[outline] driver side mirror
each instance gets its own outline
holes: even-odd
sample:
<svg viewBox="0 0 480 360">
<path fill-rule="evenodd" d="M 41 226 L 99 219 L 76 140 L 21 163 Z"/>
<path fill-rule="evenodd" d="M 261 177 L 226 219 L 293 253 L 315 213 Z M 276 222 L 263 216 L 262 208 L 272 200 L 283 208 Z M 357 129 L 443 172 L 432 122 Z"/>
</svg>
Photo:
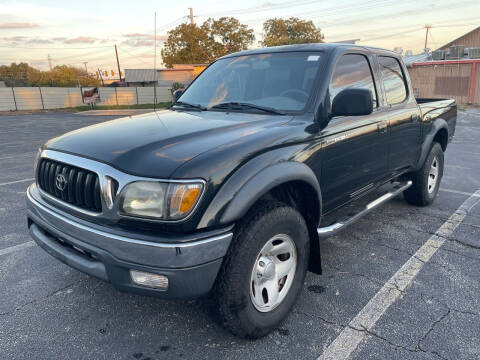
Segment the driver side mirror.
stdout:
<svg viewBox="0 0 480 360">
<path fill-rule="evenodd" d="M 337 94 L 333 100 L 331 111 L 329 118 L 337 116 L 355 116 L 368 115 L 373 112 L 373 100 L 371 91 L 369 89 L 355 88 L 351 88 L 343 90 Z"/>
<path fill-rule="evenodd" d="M 182 96 L 183 92 L 183 90 L 182 89 L 178 89 L 173 92 L 173 98 L 174 102 L 178 101 L 178 99 Z"/>
</svg>

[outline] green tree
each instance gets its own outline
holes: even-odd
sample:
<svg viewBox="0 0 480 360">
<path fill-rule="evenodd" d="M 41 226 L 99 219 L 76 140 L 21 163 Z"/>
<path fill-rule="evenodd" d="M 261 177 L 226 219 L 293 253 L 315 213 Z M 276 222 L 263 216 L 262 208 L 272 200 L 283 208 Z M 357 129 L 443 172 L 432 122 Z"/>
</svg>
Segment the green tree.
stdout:
<svg viewBox="0 0 480 360">
<path fill-rule="evenodd" d="M 253 29 L 248 28 L 248 26 L 240 23 L 236 18 L 230 17 L 222 17 L 217 20 L 212 19 L 208 19 L 202 26 L 208 35 L 208 43 L 210 46 L 210 51 L 214 59 L 232 53 L 244 50 L 246 50 L 250 44 L 252 44 L 255 38 Z"/>
<path fill-rule="evenodd" d="M 46 86 L 69 87 L 73 87 L 78 86 L 79 81 L 82 86 L 99 86 L 100 84 L 99 80 L 90 76 L 86 77 L 84 70 L 80 68 L 64 65 L 55 66 L 51 71 L 41 71 L 30 66 L 26 63 L 13 63 L 9 66 L 6 65 L 0 66 L 0 80 L 5 81 L 7 86 Z"/>
<path fill-rule="evenodd" d="M 29 86 L 29 79 L 33 76 L 35 72 L 39 72 L 39 71 L 31 67 L 26 63 L 13 63 L 9 66 L 6 65 L 0 66 L 0 80 L 5 81 L 7 86 Z"/>
<path fill-rule="evenodd" d="M 273 46 L 308 43 L 320 43 L 324 41 L 324 37 L 320 29 L 315 26 L 312 21 L 302 20 L 293 16 L 288 19 L 275 18 L 265 21 L 263 25 L 264 33 L 264 40 L 260 43 L 264 46 Z"/>
<path fill-rule="evenodd" d="M 161 53 L 165 66 L 170 68 L 175 64 L 184 64 L 207 63 L 211 62 L 217 58 L 230 53 L 246 49 L 255 40 L 253 30 L 242 24 L 237 19 L 230 17 L 223 17 L 217 20 L 209 19 L 200 26 L 193 24 L 181 24 L 174 29 L 168 32 L 168 38 Z"/>
<path fill-rule="evenodd" d="M 203 28 L 199 27 L 195 24 L 181 24 L 174 29 L 168 32 L 168 38 L 161 52 L 162 59 L 165 65 L 170 68 L 175 64 L 179 64 L 184 63 L 188 64 L 209 62 L 211 60 L 208 48 L 208 35 Z"/>
</svg>

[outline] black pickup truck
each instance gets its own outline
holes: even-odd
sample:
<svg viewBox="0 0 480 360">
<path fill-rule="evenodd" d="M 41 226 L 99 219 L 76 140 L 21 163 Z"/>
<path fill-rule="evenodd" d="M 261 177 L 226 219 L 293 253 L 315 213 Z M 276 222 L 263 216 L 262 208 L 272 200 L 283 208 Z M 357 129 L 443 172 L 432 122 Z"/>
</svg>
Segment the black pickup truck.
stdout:
<svg viewBox="0 0 480 360">
<path fill-rule="evenodd" d="M 28 224 L 32 237 L 47 252 L 72 267 L 110 283 L 118 290 L 166 298 L 189 298 L 210 294 L 217 303 L 221 322 L 237 336 L 256 338 L 267 334 L 286 317 L 301 291 L 307 270 L 321 273 L 321 238 L 335 233 L 398 194 L 403 193 L 407 202 L 419 206 L 430 205 L 438 192 L 444 165 L 444 152 L 455 131 L 456 103 L 452 100 L 415 99 L 404 64 L 398 55 L 386 50 L 345 44 L 307 44 L 251 50 L 228 55 L 214 62 L 185 90 L 176 92 L 174 105 L 168 110 L 114 120 L 77 130 L 49 141 L 40 148 L 36 164 L 36 180 L 27 191 Z"/>
</svg>

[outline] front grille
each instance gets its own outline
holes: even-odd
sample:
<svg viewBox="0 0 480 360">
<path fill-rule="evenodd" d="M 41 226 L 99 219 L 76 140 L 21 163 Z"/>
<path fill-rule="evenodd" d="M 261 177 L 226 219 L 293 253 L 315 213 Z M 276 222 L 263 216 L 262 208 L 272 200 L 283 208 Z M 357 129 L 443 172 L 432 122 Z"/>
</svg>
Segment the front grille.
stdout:
<svg viewBox="0 0 480 360">
<path fill-rule="evenodd" d="M 97 212 L 101 212 L 102 208 L 101 203 L 100 188 L 99 179 L 96 173 L 59 162 L 43 158 L 39 163 L 37 173 L 37 182 L 41 189 L 50 195 L 58 199 L 86 210 Z M 59 180 L 58 177 L 60 174 L 64 175 Z"/>
</svg>

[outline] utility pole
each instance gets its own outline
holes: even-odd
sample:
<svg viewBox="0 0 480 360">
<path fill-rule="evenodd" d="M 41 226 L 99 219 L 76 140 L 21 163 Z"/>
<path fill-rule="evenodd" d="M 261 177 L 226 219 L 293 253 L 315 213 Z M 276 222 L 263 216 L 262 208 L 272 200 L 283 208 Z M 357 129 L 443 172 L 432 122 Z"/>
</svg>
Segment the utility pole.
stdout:
<svg viewBox="0 0 480 360">
<path fill-rule="evenodd" d="M 104 82 L 102 74 L 102 72 L 99 68 L 98 70 L 97 68 L 98 74 L 101 80 L 102 86 L 104 86 Z"/>
<path fill-rule="evenodd" d="M 190 17 L 189 15 L 190 19 L 190 24 L 193 25 L 194 25 L 194 19 L 193 12 L 193 8 L 189 8 L 190 12 Z"/>
<path fill-rule="evenodd" d="M 50 71 L 51 71 L 53 67 L 52 66 L 52 60 L 50 54 L 48 54 L 48 62 Z"/>
<path fill-rule="evenodd" d="M 88 75 L 87 62 L 83 62 L 83 63 L 85 67 L 86 75 L 88 78 Z"/>
<path fill-rule="evenodd" d="M 428 39 L 429 30 L 433 27 L 431 25 L 427 25 L 425 26 L 426 32 L 425 41 L 424 45 L 424 49 L 428 48 L 427 47 Z"/>
<path fill-rule="evenodd" d="M 121 73 L 120 68 L 119 60 L 118 55 L 117 45 L 115 44 L 116 61 L 117 61 L 118 72 L 120 81 L 122 81 Z"/>
</svg>

